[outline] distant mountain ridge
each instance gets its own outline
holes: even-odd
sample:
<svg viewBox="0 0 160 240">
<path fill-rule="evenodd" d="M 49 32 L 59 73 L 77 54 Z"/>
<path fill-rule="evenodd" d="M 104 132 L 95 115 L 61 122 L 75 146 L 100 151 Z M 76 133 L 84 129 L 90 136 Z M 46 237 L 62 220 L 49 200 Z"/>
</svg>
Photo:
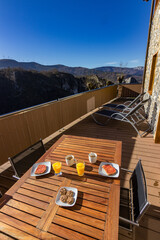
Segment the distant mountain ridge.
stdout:
<svg viewBox="0 0 160 240">
<path fill-rule="evenodd" d="M 143 67 L 137 67 L 133 68 L 121 67 L 105 66 L 91 69 L 82 67 L 70 67 L 63 65 L 59 64 L 55 65 L 44 65 L 34 62 L 19 62 L 15 60 L 9 59 L 1 59 L 0 62 L 0 69 L 9 68 L 21 68 L 27 70 L 34 70 L 39 72 L 42 71 L 46 71 L 57 70 L 60 72 L 70 73 L 71 74 L 75 76 L 83 76 L 95 74 L 100 74 L 112 72 L 113 73 L 122 73 L 126 75 L 135 76 L 140 76 L 140 78 L 143 74 Z"/>
</svg>

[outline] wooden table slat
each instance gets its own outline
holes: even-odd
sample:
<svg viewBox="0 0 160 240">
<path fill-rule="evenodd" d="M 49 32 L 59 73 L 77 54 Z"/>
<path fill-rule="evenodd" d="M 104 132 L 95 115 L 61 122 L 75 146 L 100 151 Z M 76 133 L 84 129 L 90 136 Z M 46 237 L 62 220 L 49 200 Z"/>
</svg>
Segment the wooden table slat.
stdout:
<svg viewBox="0 0 160 240">
<path fill-rule="evenodd" d="M 103 235 L 103 231 L 98 229 L 85 224 L 81 223 L 77 221 L 71 220 L 71 219 L 59 216 L 55 216 L 54 220 L 53 218 L 53 223 L 58 224 L 58 225 L 66 227 L 70 229 L 78 232 L 82 234 L 87 235 L 94 238 L 98 239 L 102 239 Z"/>
<path fill-rule="evenodd" d="M 18 229 L 17 228 L 13 226 L 13 227 L 5 223 L 0 221 L 0 231 L 1 231 L 5 234 L 3 235 L 8 234 L 6 235 L 6 239 L 8 240 L 10 239 L 7 235 L 8 235 L 14 238 L 10 238 L 13 239 L 17 239 L 22 240 L 20 239 L 26 240 L 30 239 L 34 240 L 38 240 L 39 238 L 32 236 L 31 235 L 27 233 L 22 230 Z M 5 240 L 5 238 L 3 239 Z"/>
<path fill-rule="evenodd" d="M 32 190 L 33 194 L 33 196 L 35 192 L 39 193 L 43 193 L 45 195 L 49 196 L 53 196 L 54 193 L 55 195 L 55 191 L 48 189 L 43 188 L 41 187 L 26 183 L 25 182 L 22 186 L 22 188 Z"/>
<path fill-rule="evenodd" d="M 57 225 L 55 224 L 51 224 L 48 231 L 59 236 L 69 240 L 76 240 L 74 239 L 79 240 L 91 240 L 96 239 L 88 236 L 86 236 L 84 235 L 79 233 L 67 228 L 65 228 L 62 226 Z"/>
<path fill-rule="evenodd" d="M 46 210 L 48 205 L 48 203 L 43 201 L 40 201 L 43 199 L 39 198 L 40 200 L 36 199 L 33 198 L 29 196 L 18 194 L 20 193 L 16 193 L 13 195 L 13 199 L 18 201 L 23 202 L 32 206 L 40 208 L 44 210 Z M 32 195 L 33 197 L 33 192 Z M 43 196 L 44 198 L 44 195 Z"/>
<path fill-rule="evenodd" d="M 11 207 L 7 205 L 5 205 L 0 211 L 1 212 L 12 217 L 15 217 L 16 215 L 16 218 L 34 226 L 36 226 L 39 220 L 39 218 L 34 216 L 27 213 Z"/>
<path fill-rule="evenodd" d="M 7 205 L 12 207 L 15 208 L 19 209 L 19 210 L 35 215 L 33 216 L 41 217 L 42 217 L 42 216 L 44 212 L 44 210 L 34 207 L 25 203 L 23 203 L 19 201 L 13 200 L 15 199 L 10 199 L 7 203 Z"/>
<path fill-rule="evenodd" d="M 72 220 L 78 221 L 83 223 L 87 223 L 85 224 L 98 228 L 102 230 L 104 230 L 104 228 L 105 222 L 101 220 L 96 219 L 92 217 L 78 213 L 74 211 L 70 210 L 66 208 L 67 209 L 61 208 L 59 208 L 57 212 L 58 215 L 63 216 L 67 218 L 74 219 Z"/>
<path fill-rule="evenodd" d="M 52 198 L 52 197 L 45 195 L 41 193 L 34 192 L 34 193 L 33 195 L 33 191 L 22 188 L 21 188 L 16 192 L 19 193 L 21 198 L 22 195 L 24 195 L 32 198 L 32 201 L 34 201 L 34 199 L 37 203 L 41 201 L 49 203 Z M 15 196 L 16 193 L 13 195 Z"/>
</svg>

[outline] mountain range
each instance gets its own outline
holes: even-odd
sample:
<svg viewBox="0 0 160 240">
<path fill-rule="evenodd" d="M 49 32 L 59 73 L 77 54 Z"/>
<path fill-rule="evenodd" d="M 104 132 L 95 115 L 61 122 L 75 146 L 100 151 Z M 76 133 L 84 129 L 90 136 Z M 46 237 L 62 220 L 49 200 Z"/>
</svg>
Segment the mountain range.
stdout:
<svg viewBox="0 0 160 240">
<path fill-rule="evenodd" d="M 96 74 L 102 77 L 108 76 L 108 73 L 116 73 L 114 74 L 120 73 L 118 74 L 122 73 L 127 77 L 133 76 L 136 77 L 136 75 L 139 81 L 142 77 L 143 73 L 143 67 L 128 68 L 126 67 L 119 67 L 107 66 L 94 68 L 90 69 L 91 68 L 77 67 L 70 67 L 63 65 L 59 64 L 55 65 L 44 65 L 34 62 L 19 62 L 15 60 L 9 59 L 1 59 L 0 62 L 0 69 L 9 68 L 21 68 L 25 70 L 34 70 L 39 72 L 42 71 L 51 71 L 56 70 L 60 72 L 70 73 L 71 74 L 77 77 L 78 76 L 83 76 Z"/>
<path fill-rule="evenodd" d="M 136 68 L 105 67 L 95 68 L 91 69 L 79 67 L 69 67 L 62 65 L 53 65 L 47 66 L 39 64 L 35 62 L 18 62 L 14 60 L 6 59 L 2 59 L 0 62 L 0 115 L 3 114 L 14 111 L 29 107 L 46 102 L 54 100 L 74 94 L 106 86 L 117 83 L 119 78 L 123 77 L 124 84 L 127 79 L 132 79 L 134 83 L 137 82 L 141 82 L 143 72 L 143 68 L 140 67 Z"/>
</svg>

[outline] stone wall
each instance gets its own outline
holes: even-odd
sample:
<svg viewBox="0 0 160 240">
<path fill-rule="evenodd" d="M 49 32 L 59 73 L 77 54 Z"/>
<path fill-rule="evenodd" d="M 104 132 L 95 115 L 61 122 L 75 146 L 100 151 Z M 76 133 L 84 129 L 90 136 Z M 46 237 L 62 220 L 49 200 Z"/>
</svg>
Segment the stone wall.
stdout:
<svg viewBox="0 0 160 240">
<path fill-rule="evenodd" d="M 147 63 L 145 79 L 144 90 L 147 93 L 145 97 L 151 97 L 151 100 L 149 104 L 150 105 L 146 107 L 147 114 L 148 112 L 149 121 L 152 127 L 153 131 L 154 135 L 155 134 L 160 108 L 160 0 L 159 2 L 155 12 L 154 13 L 151 29 L 150 41 L 148 53 Z M 153 88 L 152 95 L 149 95 L 148 91 L 150 78 L 152 63 L 153 56 L 157 53 L 158 53 L 157 61 L 155 71 L 155 75 Z"/>
</svg>

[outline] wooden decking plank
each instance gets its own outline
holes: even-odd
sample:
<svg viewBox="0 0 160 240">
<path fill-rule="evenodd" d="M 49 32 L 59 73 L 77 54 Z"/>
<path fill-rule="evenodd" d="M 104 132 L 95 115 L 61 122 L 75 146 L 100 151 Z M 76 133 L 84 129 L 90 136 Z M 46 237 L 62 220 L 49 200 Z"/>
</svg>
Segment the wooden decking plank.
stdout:
<svg viewBox="0 0 160 240">
<path fill-rule="evenodd" d="M 135 162 L 139 160 L 140 159 L 143 161 L 147 162 L 146 163 L 151 161 L 152 160 L 153 163 L 159 163 L 158 158 L 150 159 L 152 158 L 145 156 L 142 157 L 141 152 L 138 153 L 140 154 L 134 155 L 129 155 L 129 154 L 125 156 L 124 155 L 123 153 L 122 156 L 125 160 L 129 162 L 133 160 Z"/>
<path fill-rule="evenodd" d="M 136 160 L 132 159 L 132 160 L 133 161 L 129 162 L 125 159 L 123 159 L 122 167 L 125 168 L 130 169 L 134 169 L 138 161 L 138 159 Z M 141 160 L 143 167 L 143 168 L 145 167 L 149 167 L 155 169 L 153 168 L 157 169 L 156 168 L 160 169 L 160 163 L 157 163 L 150 161 L 147 162 L 143 160 Z"/>
<path fill-rule="evenodd" d="M 130 230 L 124 229 L 124 228 L 119 226 L 119 235 L 124 235 L 122 236 L 127 237 L 127 239 L 133 240 L 134 230 L 132 231 L 128 231 Z"/>
<path fill-rule="evenodd" d="M 160 192 L 160 181 L 156 181 L 151 179 L 146 179 L 147 183 L 147 186 L 149 186 L 159 190 Z M 121 186 L 124 186 L 122 187 L 128 188 L 129 184 L 128 182 L 128 178 L 123 178 L 121 181 Z"/>
<path fill-rule="evenodd" d="M 7 189 L 11 188 L 15 182 L 14 180 L 9 179 L 4 176 L 1 176 L 0 174 L 0 186 L 1 186 Z"/>
<path fill-rule="evenodd" d="M 135 233 L 135 239 L 138 240 L 145 239 L 150 240 L 154 240 L 152 239 L 156 240 L 159 240 L 160 238 L 160 233 L 158 232 L 156 232 L 147 228 L 141 227 L 142 226 L 138 227 L 137 226 Z"/>
<path fill-rule="evenodd" d="M 133 238 L 130 238 L 124 235 L 120 234 L 119 235 L 118 240 L 131 240 Z"/>
<path fill-rule="evenodd" d="M 150 216 L 146 214 L 145 213 L 145 218 L 144 216 L 140 222 L 140 226 L 143 227 L 147 228 L 156 232 L 160 233 L 160 223 L 159 219 L 156 218 L 152 216 Z"/>
</svg>

